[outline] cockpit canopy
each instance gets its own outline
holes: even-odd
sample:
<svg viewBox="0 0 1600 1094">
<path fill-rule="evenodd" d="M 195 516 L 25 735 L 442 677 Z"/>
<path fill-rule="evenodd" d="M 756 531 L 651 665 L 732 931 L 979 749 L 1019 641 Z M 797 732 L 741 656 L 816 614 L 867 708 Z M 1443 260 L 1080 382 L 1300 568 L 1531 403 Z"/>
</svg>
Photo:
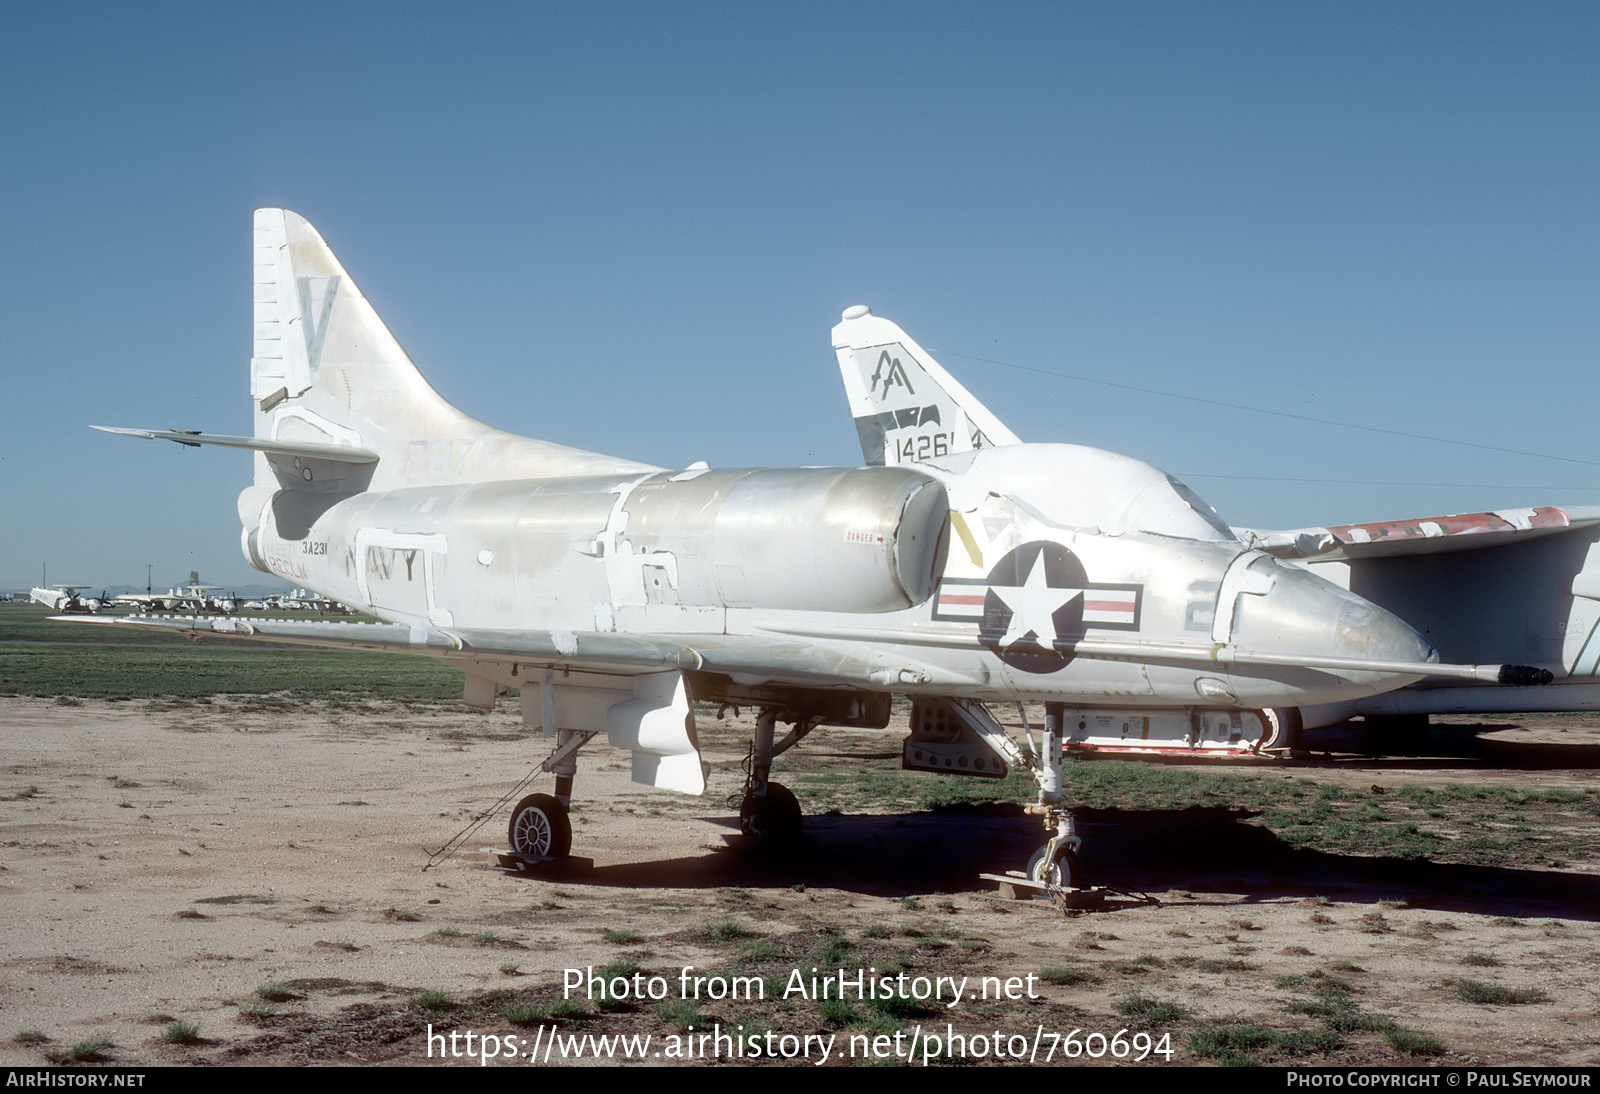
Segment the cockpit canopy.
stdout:
<svg viewBox="0 0 1600 1094">
<path fill-rule="evenodd" d="M 1028 444 L 980 449 L 932 461 L 923 466 L 952 475 L 947 484 L 954 510 L 971 511 L 991 492 L 1012 498 L 1053 524 L 1115 535 L 1135 532 L 1206 541 L 1233 541 L 1236 537 L 1210 506 L 1180 480 L 1142 461 L 1103 450 L 1067 444 Z"/>
</svg>

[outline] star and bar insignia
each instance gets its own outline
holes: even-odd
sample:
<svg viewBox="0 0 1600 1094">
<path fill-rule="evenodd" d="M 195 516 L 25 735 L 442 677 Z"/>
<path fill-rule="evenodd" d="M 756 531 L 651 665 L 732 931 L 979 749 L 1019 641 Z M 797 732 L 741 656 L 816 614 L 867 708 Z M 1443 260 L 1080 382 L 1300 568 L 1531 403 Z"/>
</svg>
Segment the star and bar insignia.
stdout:
<svg viewBox="0 0 1600 1094">
<path fill-rule="evenodd" d="M 1087 629 L 1138 630 L 1143 585 L 1089 582 L 1081 561 L 1061 543 L 1034 540 L 1005 555 L 982 579 L 945 578 L 936 596 L 933 619 L 978 623 L 980 643 L 1014 668 L 1035 673 L 1057 672 L 1073 659 L 1075 646 Z"/>
</svg>

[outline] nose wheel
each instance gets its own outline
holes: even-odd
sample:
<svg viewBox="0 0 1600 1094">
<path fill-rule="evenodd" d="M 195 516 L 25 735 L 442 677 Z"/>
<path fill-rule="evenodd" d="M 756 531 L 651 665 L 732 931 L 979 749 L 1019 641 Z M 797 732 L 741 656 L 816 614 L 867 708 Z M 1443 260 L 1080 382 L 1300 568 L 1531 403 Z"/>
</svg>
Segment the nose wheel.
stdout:
<svg viewBox="0 0 1600 1094">
<path fill-rule="evenodd" d="M 1065 841 L 1052 838 L 1034 852 L 1027 865 L 1026 877 L 1030 880 L 1060 888 L 1081 888 L 1082 872 L 1076 854 Z"/>
</svg>

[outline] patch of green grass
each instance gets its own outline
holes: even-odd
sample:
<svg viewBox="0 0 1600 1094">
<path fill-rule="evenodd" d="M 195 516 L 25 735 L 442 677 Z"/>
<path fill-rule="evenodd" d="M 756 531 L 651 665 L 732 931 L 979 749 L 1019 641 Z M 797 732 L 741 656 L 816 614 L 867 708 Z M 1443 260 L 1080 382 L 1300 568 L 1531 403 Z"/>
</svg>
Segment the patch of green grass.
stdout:
<svg viewBox="0 0 1600 1094">
<path fill-rule="evenodd" d="M 882 1016 L 900 1021 L 937 1013 L 937 1006 L 930 1001 L 919 1001 L 905 993 L 897 993 L 892 995 L 866 1001 L 868 1006 Z"/>
<path fill-rule="evenodd" d="M 1550 998 L 1544 990 L 1533 988 L 1511 988 L 1459 977 L 1451 982 L 1459 997 L 1466 1002 L 1483 1005 L 1521 1005 L 1548 1002 Z"/>
<path fill-rule="evenodd" d="M 753 937 L 756 933 L 744 925 L 740 920 L 733 918 L 721 922 L 712 926 L 712 935 L 718 941 L 733 941 Z"/>
<path fill-rule="evenodd" d="M 626 1006 L 625 1000 L 613 997 L 610 992 L 609 986 L 611 982 L 619 978 L 627 981 L 640 971 L 640 964 L 631 958 L 618 958 L 597 970 L 593 974 L 600 982 L 598 986 L 597 1001 L 602 1010 L 615 1010 Z"/>
<path fill-rule="evenodd" d="M 702 1029 L 706 1027 L 708 1020 L 693 1004 L 685 1000 L 660 1003 L 656 1009 L 657 1016 L 669 1023 L 681 1034 L 692 1029 Z"/>
<path fill-rule="evenodd" d="M 740 948 L 751 960 L 760 961 L 768 961 L 777 958 L 779 952 L 778 945 L 769 939 L 757 938 L 743 942 Z"/>
<path fill-rule="evenodd" d="M 199 1027 L 195 1023 L 179 1020 L 175 1020 L 165 1027 L 161 1035 L 163 1041 L 174 1044 L 191 1045 L 200 1042 Z"/>
<path fill-rule="evenodd" d="M 1418 1057 L 1431 1057 L 1443 1055 L 1448 1051 L 1447 1046 L 1437 1038 L 1427 1035 L 1399 1029 L 1384 1031 L 1384 1040 L 1393 1048 L 1404 1055 Z"/>
<path fill-rule="evenodd" d="M 549 1008 L 538 1004 L 529 1002 L 525 1003 L 508 1005 L 504 1011 L 504 1016 L 511 1024 L 520 1026 L 535 1025 L 548 1021 L 551 1017 Z"/>
<path fill-rule="evenodd" d="M 1200 1030 L 1190 1036 L 1189 1048 L 1198 1055 L 1232 1066 L 1251 1066 L 1259 1063 L 1257 1053 L 1295 1056 L 1332 1050 L 1343 1042 L 1337 1035 L 1329 1031 L 1306 1030 L 1287 1032 L 1256 1024 L 1238 1024 Z"/>
<path fill-rule="evenodd" d="M 823 1027 L 830 1029 L 846 1028 L 860 1020 L 860 1013 L 851 1001 L 840 999 L 826 999 L 819 1004 L 819 1010 Z"/>
<path fill-rule="evenodd" d="M 1128 1018 L 1137 1019 L 1150 1025 L 1159 1026 L 1171 1025 L 1184 1020 L 1193 1014 L 1192 1008 L 1174 1001 L 1160 999 L 1140 993 L 1133 993 L 1116 1000 L 1114 1005 L 1118 1013 Z"/>
<path fill-rule="evenodd" d="M 113 1046 L 109 1040 L 84 1040 L 63 1051 L 47 1051 L 46 1055 L 54 1064 L 65 1065 L 93 1062 L 100 1062 L 106 1059 L 105 1050 Z"/>
<path fill-rule="evenodd" d="M 302 998 L 302 996 L 294 992 L 288 985 L 281 982 L 268 982 L 257 987 L 255 994 L 260 1000 L 271 1003 L 285 1002 Z"/>
<path fill-rule="evenodd" d="M 1061 967 L 1047 967 L 1039 970 L 1037 974 L 1038 979 L 1045 983 L 1060 986 L 1069 986 L 1081 984 L 1098 984 L 1101 978 L 1093 972 L 1086 970 Z"/>
<path fill-rule="evenodd" d="M 607 929 L 602 932 L 602 938 L 606 943 L 621 945 L 633 945 L 642 942 L 644 937 L 640 932 L 632 929 L 623 928 L 621 929 Z"/>
<path fill-rule="evenodd" d="M 302 702 L 334 699 L 399 699 L 443 702 L 459 699 L 462 673 L 440 662 L 397 658 L 378 654 L 350 653 L 330 658 L 320 651 L 271 647 L 220 640 L 194 644 L 175 633 L 48 621 L 50 610 L 40 605 L 0 604 L 0 639 L 11 643 L 0 678 L 0 695 L 117 699 L 196 699 L 225 694 L 285 697 Z"/>
<path fill-rule="evenodd" d="M 830 934 L 825 937 L 823 948 L 819 950 L 813 962 L 818 968 L 835 967 L 841 966 L 848 961 L 855 944 L 847 938 L 838 934 Z"/>
<path fill-rule="evenodd" d="M 449 992 L 436 989 L 426 989 L 415 994 L 411 1001 L 415 1007 L 429 1014 L 439 1014 L 446 1013 L 457 1008 L 458 1004 Z"/>
</svg>

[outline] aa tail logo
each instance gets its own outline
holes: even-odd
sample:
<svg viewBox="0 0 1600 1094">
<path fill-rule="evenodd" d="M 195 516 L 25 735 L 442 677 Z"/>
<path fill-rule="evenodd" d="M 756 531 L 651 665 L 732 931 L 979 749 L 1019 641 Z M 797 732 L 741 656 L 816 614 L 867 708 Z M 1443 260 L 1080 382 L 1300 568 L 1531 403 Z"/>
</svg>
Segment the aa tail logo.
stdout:
<svg viewBox="0 0 1600 1094">
<path fill-rule="evenodd" d="M 914 390 L 910 384 L 900 359 L 891 356 L 887 350 L 883 350 L 878 360 L 876 369 L 869 383 L 869 389 L 875 390 L 881 379 L 883 384 L 883 389 L 879 397 L 887 397 L 890 388 L 896 385 L 903 386 L 908 394 L 915 395 Z"/>
</svg>

